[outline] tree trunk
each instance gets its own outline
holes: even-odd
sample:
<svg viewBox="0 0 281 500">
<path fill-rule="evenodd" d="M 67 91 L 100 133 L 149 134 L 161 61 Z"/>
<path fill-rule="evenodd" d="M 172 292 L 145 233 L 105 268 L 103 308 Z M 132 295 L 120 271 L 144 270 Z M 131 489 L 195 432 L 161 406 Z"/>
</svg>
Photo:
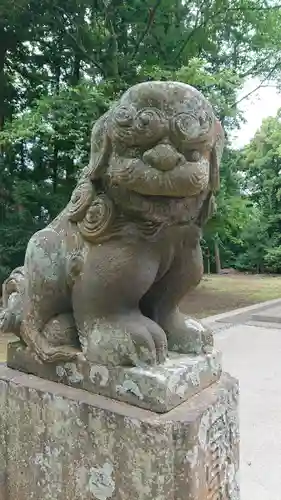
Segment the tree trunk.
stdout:
<svg viewBox="0 0 281 500">
<path fill-rule="evenodd" d="M 207 249 L 207 250 L 205 254 L 206 262 L 206 267 L 207 267 L 206 271 L 209 276 L 211 273 L 211 267 L 210 252 L 208 248 Z"/>
<path fill-rule="evenodd" d="M 105 25 L 108 30 L 110 34 L 109 47 L 108 63 L 107 70 L 107 75 L 109 78 L 113 78 L 116 82 L 120 82 L 119 66 L 119 62 L 118 58 L 119 54 L 118 40 L 116 32 L 116 17 L 117 15 L 112 4 L 110 4 L 109 8 L 105 9 Z M 115 8 L 118 8 L 117 4 Z"/>
<path fill-rule="evenodd" d="M 5 70 L 4 70 L 6 54 L 7 54 L 7 47 L 4 46 L 4 41 L 1 36 L 0 39 L 0 131 L 3 129 L 5 121 L 5 85 L 6 84 L 5 79 Z"/>
<path fill-rule="evenodd" d="M 210 275 L 211 273 L 211 269 L 210 258 L 208 255 L 207 260 L 207 274 Z"/>
<path fill-rule="evenodd" d="M 52 177 L 53 193 L 56 193 L 58 184 L 58 150 L 57 145 L 54 145 L 53 155 L 52 164 Z"/>
<path fill-rule="evenodd" d="M 73 63 L 72 75 L 71 80 L 71 84 L 74 86 L 78 85 L 80 80 L 80 70 L 81 60 L 80 56 L 76 53 L 75 52 Z"/>
<path fill-rule="evenodd" d="M 220 253 L 219 244 L 217 239 L 215 239 L 214 242 L 215 261 L 216 265 L 216 273 L 219 274 L 220 274 L 221 270 L 221 264 Z"/>
</svg>

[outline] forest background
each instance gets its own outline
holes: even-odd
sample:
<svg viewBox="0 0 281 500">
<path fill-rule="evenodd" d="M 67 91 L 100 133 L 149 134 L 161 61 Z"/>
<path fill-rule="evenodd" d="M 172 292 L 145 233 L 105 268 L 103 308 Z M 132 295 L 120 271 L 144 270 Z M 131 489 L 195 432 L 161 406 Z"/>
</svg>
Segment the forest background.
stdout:
<svg viewBox="0 0 281 500">
<path fill-rule="evenodd" d="M 0 284 L 12 269 L 22 264 L 27 241 L 34 232 L 47 224 L 65 206 L 76 182 L 78 171 L 88 162 L 90 130 L 93 123 L 126 88 L 140 81 L 159 79 L 179 80 L 196 86 L 209 98 L 229 137 L 234 129 L 243 123 L 243 116 L 239 111 L 239 95 L 247 78 L 258 77 L 261 86 L 270 84 L 281 85 L 281 2 L 267 0 L 39 0 L 1 0 L 0 11 Z M 223 267 L 256 273 L 281 273 L 281 109 L 275 117 L 267 118 L 249 144 L 239 150 L 233 148 L 228 140 L 221 167 L 221 189 L 217 197 L 217 214 L 208 224 L 204 233 L 203 246 L 206 272 L 219 272 Z"/>
</svg>

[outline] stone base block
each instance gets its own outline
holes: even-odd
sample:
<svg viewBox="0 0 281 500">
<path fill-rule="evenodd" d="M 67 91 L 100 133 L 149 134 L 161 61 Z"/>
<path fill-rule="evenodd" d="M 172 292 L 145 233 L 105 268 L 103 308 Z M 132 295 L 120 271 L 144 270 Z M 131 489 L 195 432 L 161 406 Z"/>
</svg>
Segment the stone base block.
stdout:
<svg viewBox="0 0 281 500">
<path fill-rule="evenodd" d="M 86 390 L 93 393 L 102 395 L 137 406 L 161 413 L 167 412 L 219 379 L 221 372 L 221 354 L 216 351 L 200 356 L 183 355 L 175 353 L 170 353 L 169 358 L 164 364 L 152 367 L 134 367 L 130 368 L 122 367 L 108 367 L 89 364 L 81 353 L 75 362 L 61 363 L 40 363 L 28 349 L 19 342 L 9 343 L 8 350 L 7 363 L 9 367 L 50 380 Z"/>
<path fill-rule="evenodd" d="M 238 383 L 225 373 L 218 381 L 169 412 L 162 415 L 84 391 L 15 371 L 5 367 L 0 368 L 0 500 L 208 500 L 239 500 L 239 492 L 237 483 L 238 457 Z"/>
</svg>

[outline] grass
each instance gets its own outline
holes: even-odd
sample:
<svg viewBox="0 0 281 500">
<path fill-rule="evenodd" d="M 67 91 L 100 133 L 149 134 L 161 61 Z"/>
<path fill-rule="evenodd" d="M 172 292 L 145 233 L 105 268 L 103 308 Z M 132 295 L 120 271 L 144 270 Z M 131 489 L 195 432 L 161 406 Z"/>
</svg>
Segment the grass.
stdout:
<svg viewBox="0 0 281 500">
<path fill-rule="evenodd" d="M 1 335 L 1 332 L 0 334 L 0 363 L 6 361 L 6 356 L 7 346 L 8 342 L 18 339 L 12 335 Z"/>
<path fill-rule="evenodd" d="M 278 298 L 281 298 L 281 276 L 257 276 L 237 274 L 231 275 L 215 275 L 205 276 L 197 289 L 193 291 L 184 298 L 181 303 L 181 310 L 186 313 L 196 318 L 200 318 L 213 315 L 261 302 Z M 6 348 L 7 342 L 11 340 L 12 336 L 0 336 L 0 363 L 6 360 Z"/>
<path fill-rule="evenodd" d="M 198 288 L 186 296 L 181 303 L 181 310 L 186 313 L 198 318 L 200 318 L 221 313 L 235 309 L 274 299 L 281 298 L 281 276 L 248 275 L 240 274 L 234 274 L 232 275 L 215 275 L 205 276 Z"/>
</svg>

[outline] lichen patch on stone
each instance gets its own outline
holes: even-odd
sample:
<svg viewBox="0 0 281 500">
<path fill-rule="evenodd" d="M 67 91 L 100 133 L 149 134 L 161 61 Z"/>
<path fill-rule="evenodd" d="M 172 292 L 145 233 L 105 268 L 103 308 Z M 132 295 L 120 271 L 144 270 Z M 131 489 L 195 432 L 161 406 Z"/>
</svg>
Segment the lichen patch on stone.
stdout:
<svg viewBox="0 0 281 500">
<path fill-rule="evenodd" d="M 116 390 L 117 394 L 122 394 L 131 393 L 133 394 L 141 400 L 143 400 L 144 397 L 139 388 L 137 384 L 131 380 L 128 379 L 123 382 L 122 385 L 120 385 L 116 386 Z"/>
<path fill-rule="evenodd" d="M 98 366 L 94 365 L 92 366 L 91 366 L 89 378 L 93 383 L 97 383 L 97 381 L 100 386 L 106 386 L 108 382 L 109 378 L 109 373 L 108 369 L 104 366 Z"/>
<path fill-rule="evenodd" d="M 114 469 L 112 464 L 108 460 L 100 467 L 92 467 L 87 470 L 85 467 L 81 468 L 78 475 L 78 485 L 81 491 L 87 494 L 89 493 L 93 495 L 93 499 L 98 500 L 107 500 L 111 499 L 115 490 L 115 486 Z"/>
</svg>

